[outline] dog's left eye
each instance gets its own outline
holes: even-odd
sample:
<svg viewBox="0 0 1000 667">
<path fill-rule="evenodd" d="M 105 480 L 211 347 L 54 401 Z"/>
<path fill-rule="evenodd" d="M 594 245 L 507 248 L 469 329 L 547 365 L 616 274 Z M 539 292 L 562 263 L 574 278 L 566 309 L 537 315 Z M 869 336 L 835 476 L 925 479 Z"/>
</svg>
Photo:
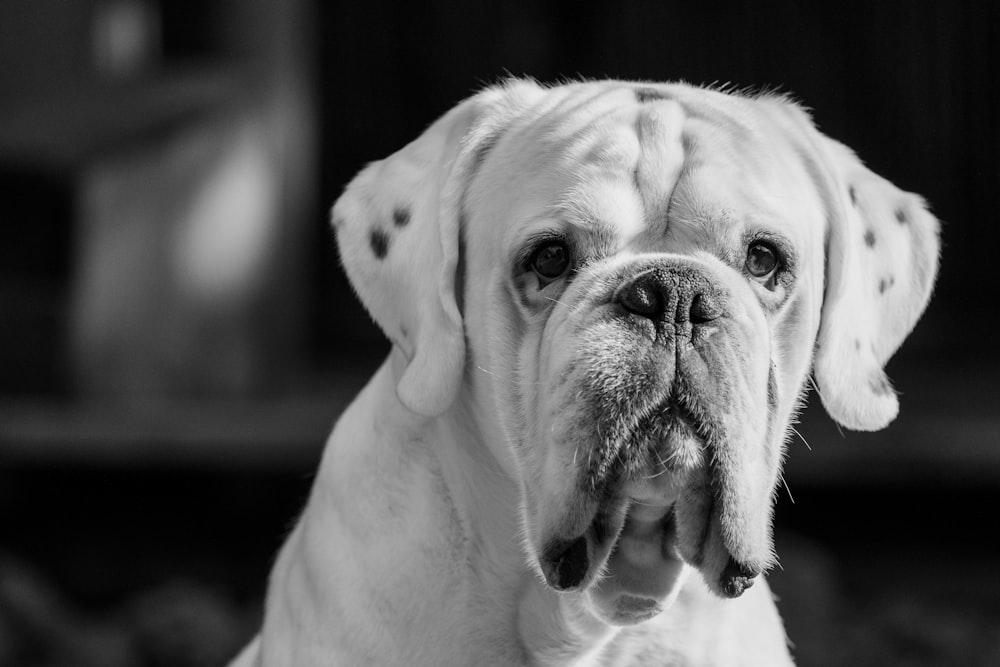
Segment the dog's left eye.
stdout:
<svg viewBox="0 0 1000 667">
<path fill-rule="evenodd" d="M 746 269 L 753 277 L 763 278 L 769 276 L 779 267 L 780 263 L 778 252 L 773 245 L 761 241 L 757 241 L 750 244 L 748 248 L 745 264 Z"/>
<path fill-rule="evenodd" d="M 566 273 L 570 265 L 570 253 L 565 244 L 557 242 L 543 244 L 533 255 L 530 262 L 531 268 L 543 282 L 549 282 L 558 279 Z"/>
</svg>

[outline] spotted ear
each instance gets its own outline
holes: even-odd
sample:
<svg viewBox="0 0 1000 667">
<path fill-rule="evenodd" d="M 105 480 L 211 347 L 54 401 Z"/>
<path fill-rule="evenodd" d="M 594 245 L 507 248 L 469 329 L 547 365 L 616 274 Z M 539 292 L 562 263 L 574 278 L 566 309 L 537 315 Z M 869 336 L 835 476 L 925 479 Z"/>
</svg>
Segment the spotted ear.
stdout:
<svg viewBox="0 0 1000 667">
<path fill-rule="evenodd" d="M 491 112 L 505 92 L 501 89 L 489 89 L 459 104 L 425 131 L 420 137 L 389 157 L 370 164 L 357 175 L 333 207 L 332 222 L 336 232 L 342 263 L 358 296 L 389 339 L 406 360 L 406 367 L 398 379 L 397 396 L 414 413 L 430 416 L 444 412 L 451 405 L 461 383 L 465 359 L 465 338 L 456 285 L 460 248 L 460 210 L 463 191 L 496 122 Z"/>
<path fill-rule="evenodd" d="M 829 225 L 827 240 L 826 288 L 814 368 L 821 399 L 830 416 L 845 427 L 857 430 L 876 430 L 885 427 L 898 414 L 898 399 L 882 368 L 917 322 L 929 299 L 938 267 L 938 223 L 919 196 L 902 191 L 864 166 L 850 148 L 825 137 L 820 137 L 820 153 L 832 176 L 827 204 Z"/>
</svg>

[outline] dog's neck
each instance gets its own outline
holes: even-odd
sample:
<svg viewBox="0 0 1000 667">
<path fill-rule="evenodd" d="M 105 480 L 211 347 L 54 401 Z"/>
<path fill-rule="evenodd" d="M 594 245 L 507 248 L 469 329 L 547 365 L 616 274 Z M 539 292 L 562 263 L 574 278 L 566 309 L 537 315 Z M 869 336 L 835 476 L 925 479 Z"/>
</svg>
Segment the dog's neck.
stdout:
<svg viewBox="0 0 1000 667">
<path fill-rule="evenodd" d="M 269 610 L 268 618 L 299 618 L 302 645 L 317 645 L 316 652 L 374 664 L 482 664 L 581 665 L 613 637 L 614 631 L 585 612 L 577 594 L 558 594 L 548 589 L 528 564 L 521 541 L 520 490 L 507 461 L 498 460 L 497 451 L 484 441 L 469 404 L 461 399 L 445 415 L 428 419 L 403 409 L 396 396 L 394 367 L 399 361 L 388 360 L 342 416 L 327 445 L 307 511 L 287 543 L 272 576 L 273 589 L 304 589 L 294 610 Z M 386 642 L 384 627 L 397 627 L 394 646 Z M 312 580 L 312 572 L 325 572 L 324 580 Z M 371 488 L 372 480 L 380 480 L 378 492 Z M 280 596 L 268 604 L 283 605 Z M 267 626 L 263 643 L 267 655 Z"/>
<path fill-rule="evenodd" d="M 586 657 L 597 653 L 616 633 L 584 609 L 579 594 L 558 594 L 548 588 L 528 563 L 523 542 L 523 529 L 520 514 L 522 501 L 515 461 L 506 442 L 487 440 L 485 433 L 502 438 L 498 422 L 483 423 L 483 416 L 496 414 L 491 399 L 473 391 L 463 391 L 448 412 L 398 435 L 411 439 L 415 431 L 431 450 L 457 517 L 455 528 L 460 533 L 466 552 L 469 611 L 480 616 L 484 633 L 490 633 L 501 627 L 529 665 L 587 665 Z M 390 365 L 398 367 L 399 357 L 390 358 Z"/>
<path fill-rule="evenodd" d="M 598 665 L 632 645 L 649 645 L 652 632 L 660 649 L 682 655 L 680 644 L 706 643 L 697 637 L 696 618 L 714 602 L 701 585 L 683 593 L 672 608 L 653 621 L 625 630 L 606 626 L 587 610 L 580 593 L 553 593 L 529 565 L 521 540 L 521 491 L 497 443 L 485 443 L 473 414 L 483 414 L 483 408 L 460 399 L 449 413 L 435 418 L 420 417 L 402 408 L 395 394 L 395 373 L 388 361 L 344 414 L 329 440 L 306 513 L 288 540 L 272 575 L 272 590 L 293 591 L 295 595 L 271 595 L 262 645 L 267 664 L 290 664 L 269 652 L 268 635 L 276 632 L 298 637 L 299 655 L 332 656 L 335 664 L 473 664 Z M 294 627 L 268 628 L 271 623 L 295 623 Z M 644 643 L 628 641 L 635 634 L 645 634 Z"/>
</svg>

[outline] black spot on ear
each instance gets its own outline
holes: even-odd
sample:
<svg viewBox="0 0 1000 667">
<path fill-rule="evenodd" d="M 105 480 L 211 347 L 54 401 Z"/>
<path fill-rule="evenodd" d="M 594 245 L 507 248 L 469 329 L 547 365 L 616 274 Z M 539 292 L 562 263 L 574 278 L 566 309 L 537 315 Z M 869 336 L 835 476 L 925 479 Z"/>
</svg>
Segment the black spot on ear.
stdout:
<svg viewBox="0 0 1000 667">
<path fill-rule="evenodd" d="M 375 256 L 379 259 L 384 259 L 387 255 L 390 242 L 390 236 L 382 230 L 378 229 L 372 229 L 369 235 L 370 245 Z"/>
<path fill-rule="evenodd" d="M 338 216 L 333 216 L 331 221 L 334 228 L 337 229 L 344 227 L 345 221 L 342 217 Z"/>
<path fill-rule="evenodd" d="M 404 227 L 409 224 L 411 216 L 409 210 L 402 208 L 396 208 L 393 212 L 393 222 L 396 227 Z"/>
<path fill-rule="evenodd" d="M 906 214 L 903 209 L 896 209 L 895 214 L 895 218 L 900 224 L 904 224 L 908 223 L 908 219 Z"/>
<path fill-rule="evenodd" d="M 668 95 L 656 89 L 648 87 L 641 87 L 634 90 L 639 103 L 645 103 L 649 102 L 669 99 Z"/>
<path fill-rule="evenodd" d="M 892 390 L 891 385 L 886 377 L 882 374 L 878 374 L 877 377 L 872 378 L 869 383 L 870 388 L 873 393 L 879 396 L 883 396 L 891 394 Z"/>
<path fill-rule="evenodd" d="M 865 232 L 864 237 L 864 241 L 866 245 L 870 248 L 874 247 L 876 242 L 875 233 L 870 229 Z"/>
<path fill-rule="evenodd" d="M 886 278 L 881 278 L 879 284 L 878 288 L 880 294 L 884 294 L 887 290 L 893 286 L 895 281 L 893 276 L 889 276 Z"/>
<path fill-rule="evenodd" d="M 401 337 L 405 340 L 409 338 L 409 334 L 408 330 L 406 326 L 401 324 L 400 327 L 400 331 Z"/>
<path fill-rule="evenodd" d="M 857 201 L 856 196 L 856 191 L 853 185 L 848 187 L 848 191 L 850 199 L 852 205 L 856 205 Z"/>
</svg>

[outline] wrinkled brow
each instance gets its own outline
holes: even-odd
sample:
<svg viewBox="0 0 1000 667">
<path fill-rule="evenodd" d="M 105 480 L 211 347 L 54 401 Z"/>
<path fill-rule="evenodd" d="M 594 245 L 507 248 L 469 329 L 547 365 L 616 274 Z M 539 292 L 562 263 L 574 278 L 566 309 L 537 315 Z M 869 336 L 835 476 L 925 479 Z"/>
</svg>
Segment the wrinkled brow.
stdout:
<svg viewBox="0 0 1000 667">
<path fill-rule="evenodd" d="M 581 257 L 603 257 L 616 253 L 623 245 L 622 231 L 616 223 L 592 212 L 584 211 L 578 206 L 565 207 L 558 206 L 553 209 L 553 218 L 562 221 L 562 233 L 569 237 L 575 247 L 577 254 Z"/>
<path fill-rule="evenodd" d="M 583 219 L 555 214 L 547 217 L 547 224 L 537 226 L 529 232 L 521 235 L 516 244 L 511 250 L 511 261 L 515 266 L 524 264 L 537 246 L 546 241 L 562 240 L 568 244 L 577 262 L 586 263 L 615 254 L 622 248 L 623 242 L 620 230 L 612 223 L 595 217 Z"/>
</svg>

